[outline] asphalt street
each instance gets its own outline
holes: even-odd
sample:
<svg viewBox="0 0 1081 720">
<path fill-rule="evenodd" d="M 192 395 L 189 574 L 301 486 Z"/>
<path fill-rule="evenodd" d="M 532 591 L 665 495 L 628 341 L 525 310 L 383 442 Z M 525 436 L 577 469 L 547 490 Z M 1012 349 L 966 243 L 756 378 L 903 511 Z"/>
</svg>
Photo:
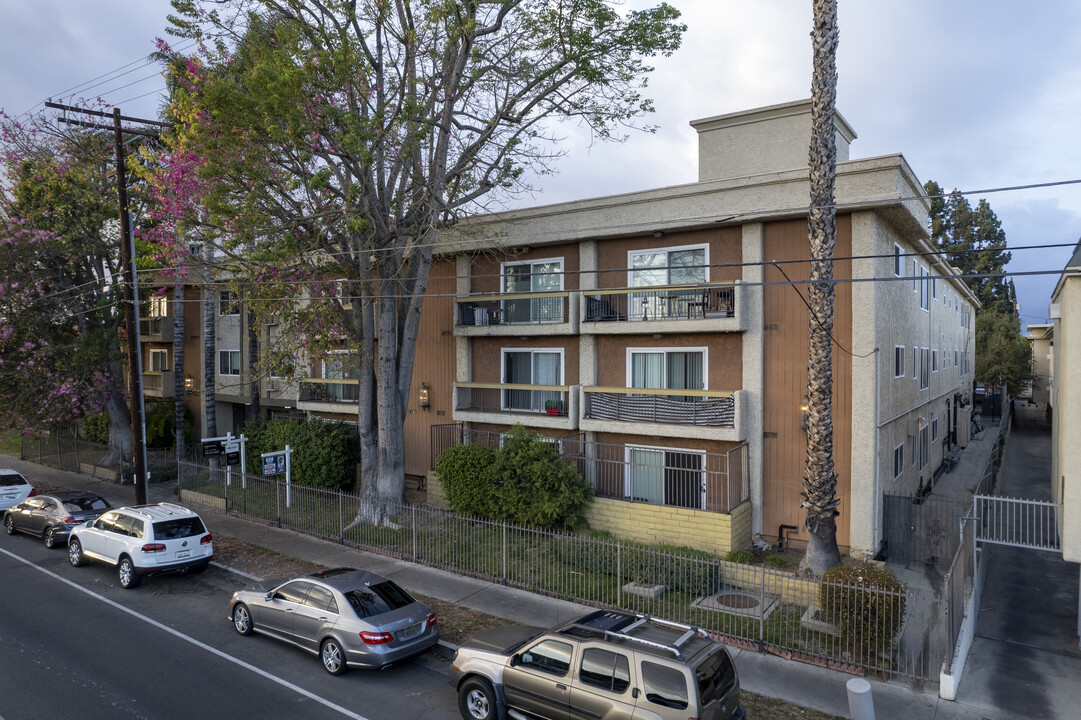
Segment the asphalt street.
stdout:
<svg viewBox="0 0 1081 720">
<path fill-rule="evenodd" d="M 71 568 L 64 550 L 47 550 L 37 538 L 0 535 L 0 575 L 3 579 L 0 609 L 0 720 L 77 716 L 82 720 L 266 717 L 303 717 L 307 719 L 391 720 L 410 716 L 448 720 L 458 717 L 455 694 L 447 683 L 445 662 L 431 654 L 383 671 L 351 671 L 338 678 L 326 674 L 316 656 L 263 636 L 241 637 L 227 619 L 229 594 L 241 585 L 216 573 L 148 578 L 137 592 L 120 589 L 114 569 L 100 564 Z"/>
</svg>

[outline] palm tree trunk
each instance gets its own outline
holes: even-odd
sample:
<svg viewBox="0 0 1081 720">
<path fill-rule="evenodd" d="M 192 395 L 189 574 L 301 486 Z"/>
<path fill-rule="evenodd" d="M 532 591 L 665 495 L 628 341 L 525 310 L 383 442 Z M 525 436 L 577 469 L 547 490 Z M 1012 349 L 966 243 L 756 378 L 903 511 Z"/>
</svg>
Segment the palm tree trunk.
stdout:
<svg viewBox="0 0 1081 720">
<path fill-rule="evenodd" d="M 812 128 L 809 158 L 810 187 L 809 238 L 811 260 L 809 294 L 811 313 L 809 324 L 808 413 L 807 448 L 801 505 L 806 509 L 805 524 L 811 535 L 803 565 L 818 576 L 840 562 L 836 533 L 837 506 L 832 423 L 833 375 L 832 343 L 834 302 L 833 255 L 836 232 L 835 180 L 836 154 L 834 118 L 836 97 L 836 50 L 838 37 L 836 0 L 814 0 L 812 104 Z"/>
<path fill-rule="evenodd" d="M 184 303 L 185 285 L 181 282 L 177 282 L 174 286 L 173 319 L 173 361 L 174 383 L 174 400 L 176 443 L 176 456 L 178 461 L 183 460 L 186 454 L 184 415 L 185 384 L 184 379 L 184 334 L 185 330 Z"/>
<path fill-rule="evenodd" d="M 204 409 L 206 428 L 206 437 L 217 437 L 216 420 L 216 380 L 215 373 L 216 351 L 216 329 L 217 303 L 218 295 L 212 283 L 208 283 L 209 288 L 205 290 L 203 298 L 204 376 L 203 381 Z M 212 250 L 209 242 L 204 247 L 204 259 L 208 270 L 212 257 Z M 209 271 L 204 279 L 210 281 Z M 212 458 L 212 465 L 216 465 L 216 459 Z"/>
</svg>

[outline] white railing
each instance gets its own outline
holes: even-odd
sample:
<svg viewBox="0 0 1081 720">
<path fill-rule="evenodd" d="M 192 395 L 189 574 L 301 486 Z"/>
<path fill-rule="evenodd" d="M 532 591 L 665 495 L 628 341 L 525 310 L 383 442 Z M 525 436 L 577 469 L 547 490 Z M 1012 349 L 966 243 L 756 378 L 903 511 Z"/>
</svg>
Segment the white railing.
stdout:
<svg viewBox="0 0 1081 720">
<path fill-rule="evenodd" d="M 974 497 L 974 511 L 976 518 L 976 539 L 980 542 L 1061 552 L 1062 505 L 1053 502 L 981 495 Z"/>
</svg>

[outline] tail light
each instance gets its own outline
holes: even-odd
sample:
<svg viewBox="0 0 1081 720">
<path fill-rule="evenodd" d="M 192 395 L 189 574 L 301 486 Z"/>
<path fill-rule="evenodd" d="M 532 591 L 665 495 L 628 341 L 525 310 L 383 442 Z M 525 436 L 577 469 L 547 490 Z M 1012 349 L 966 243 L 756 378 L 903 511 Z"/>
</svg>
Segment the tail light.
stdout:
<svg viewBox="0 0 1081 720">
<path fill-rule="evenodd" d="M 29 493 L 28 496 L 29 497 L 36 496 L 37 494 L 36 490 L 33 488 L 31 488 Z"/>
<path fill-rule="evenodd" d="M 426 624 L 426 628 L 434 627 L 437 623 L 437 619 L 435 613 L 430 613 L 427 619 Z"/>
<path fill-rule="evenodd" d="M 208 544 L 212 542 L 212 534 L 208 533 L 200 539 L 200 544 L 203 545 Z"/>
<path fill-rule="evenodd" d="M 143 545 L 141 549 L 143 553 L 151 553 L 164 552 L 166 548 L 165 544 L 159 543 L 149 543 Z"/>
<path fill-rule="evenodd" d="M 61 520 L 66 525 L 73 525 L 78 524 L 78 521 L 73 517 L 66 517 Z"/>
<path fill-rule="evenodd" d="M 393 634 L 386 632 L 377 632 L 361 631 L 359 635 L 362 641 L 368 645 L 377 645 L 389 643 L 393 640 Z"/>
</svg>

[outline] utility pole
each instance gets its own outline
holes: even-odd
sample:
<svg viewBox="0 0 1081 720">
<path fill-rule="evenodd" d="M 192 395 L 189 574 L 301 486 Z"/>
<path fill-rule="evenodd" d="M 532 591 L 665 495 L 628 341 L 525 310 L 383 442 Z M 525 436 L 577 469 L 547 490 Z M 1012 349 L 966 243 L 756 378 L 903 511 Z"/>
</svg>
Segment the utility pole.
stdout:
<svg viewBox="0 0 1081 720">
<path fill-rule="evenodd" d="M 127 340 L 133 456 L 135 499 L 137 505 L 146 504 L 148 475 L 145 438 L 144 403 L 142 384 L 142 367 L 138 318 L 138 296 L 134 246 L 128 209 L 126 186 L 126 167 L 123 135 L 127 133 L 155 137 L 158 133 L 135 129 L 123 130 L 121 120 L 164 127 L 164 124 L 156 121 L 122 116 L 119 109 L 113 107 L 111 126 L 91 122 L 59 118 L 61 122 L 89 128 L 111 130 L 114 135 L 121 244 L 125 325 Z M 109 117 L 104 112 L 47 102 L 47 107 L 99 117 Z"/>
</svg>

